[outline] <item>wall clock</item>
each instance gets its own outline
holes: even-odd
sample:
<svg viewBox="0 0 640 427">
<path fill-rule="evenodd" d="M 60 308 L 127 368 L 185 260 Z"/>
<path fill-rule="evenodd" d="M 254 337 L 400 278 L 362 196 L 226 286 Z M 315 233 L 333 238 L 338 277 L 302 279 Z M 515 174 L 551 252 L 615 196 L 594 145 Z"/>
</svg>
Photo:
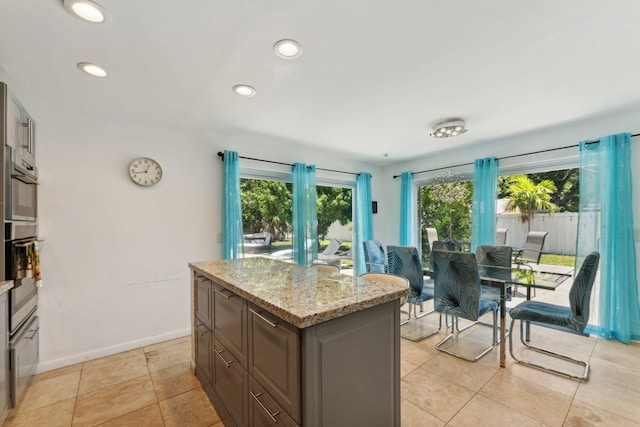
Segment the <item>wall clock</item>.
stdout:
<svg viewBox="0 0 640 427">
<path fill-rule="evenodd" d="M 133 182 L 141 186 L 151 186 L 156 184 L 161 180 L 163 173 L 162 169 L 158 162 L 152 159 L 144 157 L 140 157 L 133 160 L 129 165 L 128 171 L 129 175 Z"/>
</svg>

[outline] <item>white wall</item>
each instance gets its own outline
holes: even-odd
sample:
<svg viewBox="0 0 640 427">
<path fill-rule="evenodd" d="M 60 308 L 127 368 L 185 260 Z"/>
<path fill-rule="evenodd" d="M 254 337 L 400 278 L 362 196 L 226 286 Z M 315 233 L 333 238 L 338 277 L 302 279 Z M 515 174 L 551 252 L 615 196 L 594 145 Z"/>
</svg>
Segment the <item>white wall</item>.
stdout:
<svg viewBox="0 0 640 427">
<path fill-rule="evenodd" d="M 112 122 L 109 118 L 72 114 L 45 106 L 32 113 L 37 119 L 37 161 L 40 173 L 39 216 L 40 237 L 45 240 L 42 246 L 43 287 L 40 293 L 39 314 L 41 318 L 40 371 L 46 370 L 188 334 L 190 329 L 190 295 L 188 262 L 220 257 L 220 245 L 214 242 L 214 234 L 220 215 L 220 197 L 221 163 L 216 155 L 217 148 L 195 132 L 158 125 L 139 125 L 134 122 Z M 137 156 L 150 156 L 161 163 L 164 174 L 162 181 L 154 187 L 144 189 L 132 183 L 127 174 L 128 163 Z"/>
<path fill-rule="evenodd" d="M 376 169 L 318 149 L 289 149 L 289 144 L 263 135 L 246 135 L 239 137 L 200 134 L 194 131 L 155 124 L 118 121 L 85 113 L 79 114 L 65 108 L 31 101 L 27 106 L 37 121 L 37 159 L 40 175 L 40 237 L 46 241 L 42 245 L 43 288 L 40 293 L 39 309 L 41 332 L 39 372 L 186 335 L 190 332 L 190 288 L 188 262 L 221 258 L 221 245 L 217 240 L 221 227 L 221 201 L 222 163 L 216 152 L 227 149 L 238 151 L 240 155 L 284 162 L 300 161 L 326 168 L 357 172 L 365 170 L 376 174 Z M 151 157 L 159 161 L 164 173 L 162 181 L 154 187 L 142 188 L 132 183 L 127 174 L 128 163 L 137 156 Z M 328 179 L 355 180 L 354 176 L 319 172 Z"/>
</svg>

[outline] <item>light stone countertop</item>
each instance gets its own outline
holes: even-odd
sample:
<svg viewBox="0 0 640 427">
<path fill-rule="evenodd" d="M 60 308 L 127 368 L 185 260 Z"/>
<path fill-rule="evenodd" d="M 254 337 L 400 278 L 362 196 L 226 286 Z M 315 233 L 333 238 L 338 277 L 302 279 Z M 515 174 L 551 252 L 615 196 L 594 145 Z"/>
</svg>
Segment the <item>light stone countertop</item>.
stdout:
<svg viewBox="0 0 640 427">
<path fill-rule="evenodd" d="M 14 282 L 11 280 L 7 280 L 9 281 L 0 281 L 0 295 L 1 295 L 7 292 L 14 287 Z"/>
<path fill-rule="evenodd" d="M 198 262 L 189 263 L 190 268 L 253 303 L 300 329 L 308 327 L 391 301 L 398 299 L 409 294 L 409 289 L 364 279 L 284 262 L 278 260 L 260 257 L 242 259 Z"/>
</svg>

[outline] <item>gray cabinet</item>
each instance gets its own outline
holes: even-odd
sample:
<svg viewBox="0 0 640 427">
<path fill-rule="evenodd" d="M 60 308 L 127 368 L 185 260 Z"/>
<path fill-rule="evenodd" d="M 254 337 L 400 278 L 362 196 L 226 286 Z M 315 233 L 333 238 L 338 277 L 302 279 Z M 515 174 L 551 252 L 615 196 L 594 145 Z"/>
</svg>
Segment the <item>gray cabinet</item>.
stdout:
<svg viewBox="0 0 640 427">
<path fill-rule="evenodd" d="M 196 317 L 194 330 L 195 334 L 195 364 L 209 384 L 213 384 L 213 375 L 214 371 L 213 360 L 213 335 L 208 327 Z"/>
<path fill-rule="evenodd" d="M 211 285 L 211 281 L 203 276 L 196 275 L 194 276 L 195 308 L 195 317 L 201 321 L 207 328 L 212 329 L 213 319 L 212 312 L 213 314 L 213 299 L 212 295 L 213 289 Z"/>
<path fill-rule="evenodd" d="M 249 375 L 236 358 L 223 346 L 219 340 L 214 339 L 214 354 L 215 376 L 213 389 L 222 402 L 237 426 L 242 427 L 250 425 L 248 422 L 248 397 Z"/>
<path fill-rule="evenodd" d="M 9 355 L 8 344 L 8 308 L 7 293 L 0 294 L 0 425 L 2 425 L 8 410 L 9 404 L 9 370 L 8 359 Z"/>
<path fill-rule="evenodd" d="M 230 291 L 217 284 L 213 284 L 213 296 L 214 300 L 213 305 L 213 330 L 216 337 L 227 350 L 231 352 L 241 365 L 246 369 L 247 365 L 247 301 Z"/>
<path fill-rule="evenodd" d="M 4 145 L 10 146 L 19 153 L 19 157 L 26 159 L 33 165 L 35 162 L 35 131 L 36 127 L 35 122 L 28 112 L 9 90 L 6 84 L 0 82 L 0 96 L 6 109 L 6 128 Z"/>
<path fill-rule="evenodd" d="M 258 382 L 252 379 L 250 388 L 249 415 L 250 425 L 253 427 L 281 426 L 288 427 L 299 426 L 273 398 L 262 388 Z"/>
<path fill-rule="evenodd" d="M 301 329 L 231 291 L 213 275 L 204 280 L 194 273 L 194 325 L 196 374 L 226 426 L 301 426 L 310 427 L 360 425 L 387 427 L 400 425 L 400 353 L 399 300 L 395 300 Z M 210 330 L 204 324 L 207 314 L 212 321 Z M 210 306 L 202 300 L 208 298 Z"/>
<path fill-rule="evenodd" d="M 300 351 L 300 334 L 298 329 L 252 304 L 249 311 L 249 372 L 292 418 L 300 424 L 301 420 L 300 395 L 301 368 Z"/>
</svg>

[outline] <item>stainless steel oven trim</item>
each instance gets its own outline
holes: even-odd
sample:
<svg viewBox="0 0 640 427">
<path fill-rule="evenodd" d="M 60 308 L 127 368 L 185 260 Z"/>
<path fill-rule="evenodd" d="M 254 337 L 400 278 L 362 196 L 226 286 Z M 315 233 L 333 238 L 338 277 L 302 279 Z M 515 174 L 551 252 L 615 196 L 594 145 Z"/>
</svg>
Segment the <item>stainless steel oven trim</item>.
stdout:
<svg viewBox="0 0 640 427">
<path fill-rule="evenodd" d="M 33 313 L 37 310 L 38 294 L 36 293 L 35 297 L 32 298 L 15 313 L 11 314 L 10 323 L 11 326 L 10 335 L 14 335 L 18 331 L 22 325 L 28 321 Z M 15 323 L 18 322 L 18 324 Z"/>
<path fill-rule="evenodd" d="M 21 396 L 24 392 L 30 376 L 34 374 L 37 365 L 39 361 L 39 317 L 35 314 L 30 317 L 28 324 L 23 327 L 21 331 L 12 338 L 9 343 L 10 363 L 10 390 L 11 406 L 15 407 Z"/>
<path fill-rule="evenodd" d="M 11 174 L 11 178 L 16 179 L 26 184 L 31 185 L 38 185 L 37 179 L 27 174 L 23 173 L 19 172 L 21 173 L 12 174 L 14 173 Z"/>
<path fill-rule="evenodd" d="M 9 146 L 5 146 L 4 176 L 5 182 L 5 192 L 4 196 L 5 206 L 5 220 L 26 221 L 36 221 L 38 212 L 38 202 L 37 198 L 38 188 L 38 177 L 37 169 L 30 159 L 25 158 L 21 153 Z M 23 192 L 32 193 L 33 199 L 28 205 L 20 206 L 21 194 Z"/>
</svg>

